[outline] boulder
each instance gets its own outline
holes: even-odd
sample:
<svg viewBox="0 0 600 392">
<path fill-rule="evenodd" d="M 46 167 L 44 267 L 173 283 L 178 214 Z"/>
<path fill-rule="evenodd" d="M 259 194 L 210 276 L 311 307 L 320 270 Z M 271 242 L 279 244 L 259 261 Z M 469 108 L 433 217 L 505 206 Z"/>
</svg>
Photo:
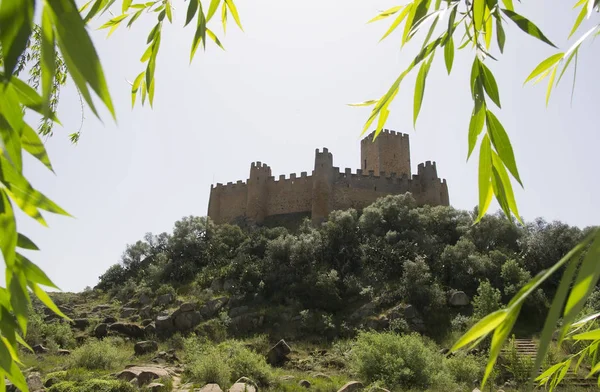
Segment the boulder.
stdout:
<svg viewBox="0 0 600 392">
<path fill-rule="evenodd" d="M 107 336 L 108 334 L 108 325 L 105 323 L 101 323 L 97 325 L 94 330 L 94 336 L 99 339 L 101 339 Z"/>
<path fill-rule="evenodd" d="M 137 311 L 137 309 L 132 307 L 125 307 L 121 309 L 121 317 L 124 318 L 128 318 L 134 315 Z"/>
<path fill-rule="evenodd" d="M 49 351 L 48 348 L 47 348 L 40 344 L 39 344 L 32 346 L 34 353 L 39 354 L 44 354 L 48 352 Z"/>
<path fill-rule="evenodd" d="M 57 354 L 57 355 L 66 356 L 70 355 L 71 353 L 71 351 L 66 349 L 58 349 Z"/>
<path fill-rule="evenodd" d="M 333 381 L 331 377 L 323 373 L 316 373 L 312 375 L 313 378 L 326 380 L 329 381 Z"/>
<path fill-rule="evenodd" d="M 402 318 L 409 320 L 418 317 L 418 313 L 413 305 L 407 304 L 401 304 L 391 309 L 388 314 L 389 319 L 392 320 Z"/>
<path fill-rule="evenodd" d="M 309 388 L 311 387 L 311 383 L 307 380 L 304 379 L 299 381 L 298 385 L 305 388 Z"/>
<path fill-rule="evenodd" d="M 170 315 L 164 316 L 158 316 L 155 320 L 155 328 L 157 334 L 163 336 L 171 334 L 175 331 L 175 327 L 172 319 Z"/>
<path fill-rule="evenodd" d="M 136 354 L 137 355 L 141 355 L 157 351 L 158 349 L 158 345 L 156 341 L 152 341 L 148 340 L 149 341 L 143 341 L 137 342 L 134 346 L 134 350 Z"/>
<path fill-rule="evenodd" d="M 139 385 L 143 385 L 147 384 L 151 381 L 163 377 L 170 377 L 168 371 L 161 367 L 145 366 L 132 366 L 116 374 L 116 378 L 130 382 L 136 378 Z"/>
<path fill-rule="evenodd" d="M 282 339 L 270 349 L 267 355 L 267 362 L 273 366 L 277 366 L 281 365 L 288 360 L 287 356 L 291 351 L 289 345 Z"/>
<path fill-rule="evenodd" d="M 140 317 L 144 319 L 147 319 L 152 317 L 152 307 L 148 305 L 148 306 L 143 307 L 139 312 Z"/>
<path fill-rule="evenodd" d="M 111 306 L 107 304 L 102 304 L 95 306 L 92 310 L 93 313 L 97 312 L 107 310 L 111 308 Z"/>
<path fill-rule="evenodd" d="M 154 323 L 150 323 L 144 327 L 144 331 L 146 336 L 151 336 L 156 334 L 156 328 Z"/>
<path fill-rule="evenodd" d="M 229 312 L 229 316 L 232 318 L 234 318 L 238 316 L 248 312 L 248 306 L 239 306 L 241 307 L 232 308 Z"/>
<path fill-rule="evenodd" d="M 163 384 L 155 382 L 148 384 L 146 387 L 147 390 L 154 392 L 158 392 L 162 391 L 165 386 L 164 384 Z"/>
<path fill-rule="evenodd" d="M 450 296 L 449 300 L 449 304 L 452 306 L 465 306 L 470 304 L 470 300 L 468 296 L 462 291 L 456 291 Z"/>
<path fill-rule="evenodd" d="M 143 338 L 145 334 L 144 330 L 139 325 L 131 323 L 118 322 L 112 324 L 107 328 L 110 330 L 119 333 L 128 337 L 137 338 Z"/>
<path fill-rule="evenodd" d="M 339 389 L 337 392 L 355 392 L 360 390 L 363 388 L 363 384 L 361 382 L 355 381 L 350 381 Z"/>
<path fill-rule="evenodd" d="M 72 320 L 71 325 L 75 328 L 80 330 L 84 330 L 90 325 L 90 321 L 88 319 L 84 318 L 77 318 Z"/>
<path fill-rule="evenodd" d="M 28 387 L 30 392 L 34 392 L 43 390 L 44 388 L 42 381 L 41 376 L 39 372 L 32 372 L 27 376 L 26 381 Z"/>
<path fill-rule="evenodd" d="M 144 319 L 141 321 L 141 325 L 144 327 L 145 327 L 150 324 L 154 322 L 153 321 L 152 319 Z"/>
<path fill-rule="evenodd" d="M 180 312 L 176 311 L 172 316 L 174 325 L 177 331 L 187 331 L 192 329 L 199 324 L 203 320 L 202 316 L 200 312 L 194 311 L 186 311 Z"/>
<path fill-rule="evenodd" d="M 108 316 L 104 318 L 103 323 L 110 324 L 114 323 L 118 321 L 117 318 L 110 316 Z"/>
<path fill-rule="evenodd" d="M 226 305 L 228 301 L 228 297 L 220 297 L 211 300 L 205 303 L 199 310 L 201 314 L 205 319 L 209 319 L 216 316 L 221 309 Z"/>
<path fill-rule="evenodd" d="M 229 390 L 229 392 L 257 392 L 257 389 L 252 385 L 244 383 L 234 383 Z"/>
<path fill-rule="evenodd" d="M 139 300 L 138 300 L 140 304 L 144 306 L 152 303 L 152 301 L 151 297 L 146 294 L 142 294 L 141 296 L 140 294 Z"/>
<path fill-rule="evenodd" d="M 377 308 L 377 306 L 375 303 L 371 302 L 364 305 L 359 308 L 350 315 L 350 319 L 355 321 L 364 319 L 372 315 L 376 312 Z"/>
<path fill-rule="evenodd" d="M 174 299 L 172 294 L 168 293 L 158 296 L 158 297 L 155 302 L 158 305 L 162 306 L 170 304 L 173 300 Z"/>
<path fill-rule="evenodd" d="M 218 384 L 210 383 L 212 384 L 208 384 L 198 390 L 195 391 L 199 392 L 223 392 L 221 388 L 220 388 Z"/>
<path fill-rule="evenodd" d="M 180 305 L 179 309 L 176 311 L 183 312 L 187 312 L 194 311 L 196 306 L 194 303 L 187 302 L 189 303 L 184 303 Z"/>
</svg>

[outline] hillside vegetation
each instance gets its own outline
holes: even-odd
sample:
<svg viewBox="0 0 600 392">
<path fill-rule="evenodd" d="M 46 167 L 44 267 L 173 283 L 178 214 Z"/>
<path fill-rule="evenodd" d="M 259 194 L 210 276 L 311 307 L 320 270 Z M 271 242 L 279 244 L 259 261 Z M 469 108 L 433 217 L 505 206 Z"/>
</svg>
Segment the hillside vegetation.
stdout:
<svg viewBox="0 0 600 392">
<path fill-rule="evenodd" d="M 410 194 L 384 197 L 362 211 L 335 211 L 321 227 L 314 227 L 307 221 L 293 231 L 282 228 L 220 226 L 203 217 L 188 217 L 176 222 L 172 233 L 147 234 L 144 239 L 127 246 L 121 260 L 102 275 L 97 286 L 78 294 L 65 293 L 53 295 L 63 311 L 74 319 L 70 324 L 37 310 L 32 314 L 27 340 L 30 345 L 41 345 L 36 355 L 26 356 L 29 365 L 35 365 L 43 378 L 55 377 L 51 392 L 78 390 L 125 391 L 148 387 L 142 375 L 116 373 L 129 363 L 161 365 L 169 374 L 156 373 L 161 390 L 190 390 L 215 382 L 225 391 L 241 377 L 257 389 L 271 391 L 303 391 L 307 386 L 316 391 L 353 391 L 342 386 L 353 379 L 362 382 L 366 390 L 408 390 L 471 391 L 480 379 L 485 363 L 485 352 L 474 350 L 447 356 L 447 348 L 480 317 L 502 306 L 532 275 L 552 265 L 580 241 L 588 230 L 538 219 L 523 226 L 510 222 L 503 214 L 487 215 L 477 226 L 472 223 L 477 214 L 448 207 L 418 207 Z M 515 335 L 496 367 L 494 382 L 506 390 L 519 388 L 531 370 L 532 362 L 525 348 L 535 345 L 534 332 L 539 330 L 559 281 L 551 279 L 526 302 Z M 560 349 L 552 345 L 545 367 L 578 348 L 568 342 Z M 582 376 L 590 365 L 589 360 L 571 376 L 570 390 L 584 384 Z M 600 310 L 600 292 L 596 292 L 587 305 L 585 313 Z M 114 383 L 109 386 L 88 386 L 95 382 Z"/>
</svg>

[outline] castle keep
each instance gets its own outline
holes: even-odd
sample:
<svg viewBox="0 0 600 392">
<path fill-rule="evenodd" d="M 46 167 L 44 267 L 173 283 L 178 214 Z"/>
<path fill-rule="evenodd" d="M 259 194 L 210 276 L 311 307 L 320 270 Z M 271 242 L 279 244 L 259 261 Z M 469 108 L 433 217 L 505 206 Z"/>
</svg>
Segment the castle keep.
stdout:
<svg viewBox="0 0 600 392">
<path fill-rule="evenodd" d="M 402 194 L 409 191 L 420 205 L 449 205 L 449 198 L 446 180 L 441 180 L 438 176 L 435 162 L 428 161 L 418 165 L 417 174 L 411 175 L 409 135 L 383 130 L 373 143 L 373 133 L 361 141 L 361 168 L 353 172 L 347 167 L 342 173 L 339 168 L 333 166 L 333 155 L 325 148 L 316 150 L 314 169 L 310 175 L 302 171 L 300 175 L 292 174 L 287 179 L 285 175 L 280 175 L 277 181 L 272 175 L 269 165 L 260 162 L 252 163 L 249 178 L 244 182 L 211 185 L 208 215 L 215 223 L 240 223 L 244 221 L 260 224 L 278 223 L 310 217 L 315 224 L 325 220 L 331 211 L 351 208 L 362 209 L 381 197 L 391 194 Z"/>
</svg>

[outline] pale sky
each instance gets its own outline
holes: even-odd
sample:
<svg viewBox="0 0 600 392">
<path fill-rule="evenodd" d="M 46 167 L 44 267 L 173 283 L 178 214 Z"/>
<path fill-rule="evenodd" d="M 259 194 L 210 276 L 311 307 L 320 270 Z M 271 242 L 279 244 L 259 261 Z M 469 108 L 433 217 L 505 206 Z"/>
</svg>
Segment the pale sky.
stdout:
<svg viewBox="0 0 600 392">
<path fill-rule="evenodd" d="M 277 0 L 236 0 L 245 32 L 238 31 L 231 20 L 225 37 L 217 17 L 212 22 L 227 51 L 210 44 L 205 52 L 199 50 L 190 66 L 189 55 L 194 26 L 183 27 L 187 3 L 177 1 L 173 25 L 165 25 L 157 65 L 155 107 L 131 107 L 129 81 L 144 69 L 139 60 L 145 49 L 146 37 L 155 20 L 155 15 L 143 15 L 130 31 L 123 26 L 106 40 L 106 31 L 92 31 L 117 111 L 117 124 L 103 111 L 103 124 L 86 108 L 80 143 L 73 147 L 66 136 L 80 127 L 81 109 L 73 86 L 63 89 L 58 113 L 64 127 L 57 127 L 46 145 L 57 175 L 53 175 L 31 159 L 26 160 L 26 174 L 32 184 L 72 214 L 75 218 L 46 215 L 50 228 L 45 228 L 20 214 L 18 228 L 36 242 L 43 251 L 27 253 L 63 290 L 76 291 L 96 284 L 99 276 L 111 265 L 118 262 L 127 244 L 142 239 L 145 233 L 170 232 L 176 220 L 188 215 L 206 216 L 211 183 L 246 180 L 252 160 L 269 163 L 275 176 L 313 170 L 315 148 L 328 147 L 334 156 L 334 166 L 359 168 L 360 132 L 370 109 L 349 107 L 345 104 L 380 97 L 416 54 L 422 42 L 418 40 L 399 51 L 399 32 L 378 43 L 391 20 L 368 25 L 364 23 L 380 11 L 398 3 L 386 0 L 309 0 L 292 2 Z M 583 45 L 573 106 L 569 105 L 572 73 L 567 74 L 546 109 L 544 102 L 546 84 L 522 86 L 527 75 L 543 59 L 554 53 L 552 48 L 523 34 L 512 24 L 507 27 L 507 45 L 499 63 L 487 62 L 497 77 L 503 109 L 494 109 L 511 137 L 525 189 L 516 191 L 520 212 L 529 221 L 539 216 L 583 227 L 600 223 L 598 176 L 598 104 L 600 51 L 590 42 Z M 386 128 L 410 134 L 413 173 L 420 162 L 436 160 L 439 175 L 448 181 L 451 206 L 471 210 L 477 203 L 477 154 L 466 163 L 468 121 L 472 107 L 467 79 L 473 54 L 468 48 L 457 53 L 452 76 L 446 74 L 442 53 L 438 53 L 428 79 L 422 111 L 415 131 L 412 126 L 412 101 L 415 75 L 406 79 L 391 112 Z M 563 51 L 569 47 L 566 38 L 576 15 L 570 2 L 539 0 L 517 5 L 517 10 L 532 19 Z"/>
</svg>

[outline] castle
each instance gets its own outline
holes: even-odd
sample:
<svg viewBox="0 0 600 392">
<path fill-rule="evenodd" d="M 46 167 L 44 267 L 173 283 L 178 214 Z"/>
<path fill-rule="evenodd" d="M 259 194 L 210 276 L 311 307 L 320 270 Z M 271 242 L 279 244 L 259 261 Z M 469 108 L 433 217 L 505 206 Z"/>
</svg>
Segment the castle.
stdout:
<svg viewBox="0 0 600 392">
<path fill-rule="evenodd" d="M 419 164 L 417 174 L 411 176 L 409 135 L 383 130 L 373 142 L 374 133 L 361 140 L 361 168 L 354 173 L 347 167 L 343 173 L 338 167 L 333 167 L 333 155 L 325 148 L 316 150 L 314 169 L 310 175 L 302 171 L 299 178 L 293 173 L 286 180 L 285 175 L 280 175 L 277 181 L 271 174 L 271 168 L 266 164 L 260 162 L 252 163 L 248 180 L 244 182 L 211 185 L 208 215 L 215 223 L 237 223 L 246 222 L 269 225 L 275 225 L 292 220 L 299 223 L 304 217 L 310 217 L 315 224 L 324 221 L 331 211 L 352 208 L 360 210 L 381 197 L 391 194 L 401 194 L 410 192 L 419 205 L 449 205 L 449 198 L 446 180 L 438 178 L 436 164 L 429 161 Z"/>
</svg>

